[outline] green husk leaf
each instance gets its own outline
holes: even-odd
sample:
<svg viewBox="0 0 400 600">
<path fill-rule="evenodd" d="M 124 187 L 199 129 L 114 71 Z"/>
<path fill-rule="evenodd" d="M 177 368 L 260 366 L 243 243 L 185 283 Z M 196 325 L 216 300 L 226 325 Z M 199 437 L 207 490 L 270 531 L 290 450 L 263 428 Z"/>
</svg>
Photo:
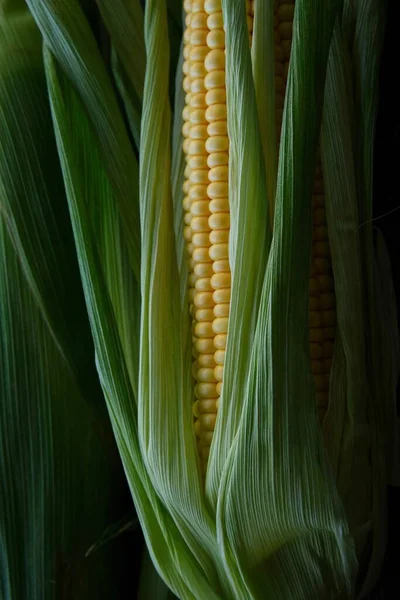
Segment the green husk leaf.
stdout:
<svg viewBox="0 0 400 600">
<path fill-rule="evenodd" d="M 356 108 L 357 145 L 357 162 L 360 167 L 357 173 L 359 179 L 358 184 L 363 194 L 359 199 L 360 223 L 369 223 L 369 226 L 362 227 L 361 234 L 367 238 L 365 242 L 369 246 L 371 254 L 373 248 L 372 239 L 373 193 L 373 153 L 379 89 L 379 72 L 385 21 L 385 9 L 384 4 L 373 0 L 355 0 L 352 10 L 348 11 L 353 18 L 350 24 L 344 22 L 343 26 L 352 31 L 351 47 L 354 83 L 354 97 Z M 372 262 L 368 262 L 369 266 L 372 270 Z M 346 0 L 345 4 L 349 4 L 350 0 Z"/>
<path fill-rule="evenodd" d="M 372 518 L 372 546 L 368 570 L 360 573 L 360 597 L 367 595 L 373 588 L 379 576 L 384 557 L 386 544 L 386 487 L 387 479 L 385 450 L 382 446 L 381 440 L 385 437 L 385 415 L 387 407 L 381 396 L 382 382 L 382 374 L 379 370 L 381 355 L 386 350 L 380 346 L 381 321 L 376 302 L 376 279 L 374 271 L 374 244 L 372 226 L 373 188 L 373 149 L 378 96 L 379 67 L 381 54 L 384 20 L 384 5 L 370 0 L 357 0 L 352 9 L 344 12 L 343 18 L 353 19 L 350 23 L 344 21 L 343 25 L 352 37 L 349 41 L 353 71 L 353 82 L 355 110 L 357 182 L 358 191 L 361 247 L 363 260 L 364 293 L 366 301 L 365 322 L 367 357 L 367 368 L 370 393 L 368 408 L 368 416 L 371 438 L 372 502 L 371 512 Z"/>
<path fill-rule="evenodd" d="M 370 465 L 371 437 L 368 410 L 371 394 L 368 383 L 366 346 L 364 282 L 359 225 L 358 193 L 355 163 L 356 145 L 351 124 L 354 112 L 349 54 L 338 21 L 334 32 L 328 64 L 321 138 L 321 151 L 325 186 L 326 210 L 335 286 L 337 322 L 330 385 L 330 394 L 328 410 L 323 425 L 324 439 L 339 491 L 345 507 L 350 530 L 355 540 L 357 554 L 362 569 L 370 542 L 371 518 L 371 469 Z"/>
<path fill-rule="evenodd" d="M 276 133 L 275 90 L 274 8 L 272 2 L 255 2 L 254 7 L 253 36 L 251 51 L 253 70 L 254 83 L 257 101 L 259 130 L 261 135 L 265 165 L 270 221 L 273 224 L 274 214 L 274 206 L 276 190 L 278 158 Z"/>
<path fill-rule="evenodd" d="M 183 233 L 184 227 L 183 194 L 183 190 L 185 163 L 185 157 L 183 151 L 182 114 L 185 103 L 185 96 L 183 88 L 183 45 L 182 45 L 175 78 L 175 98 L 172 137 L 172 193 L 174 217 L 174 226 L 177 256 L 180 279 L 181 297 L 182 305 L 187 315 L 187 279 L 188 275 L 186 246 Z"/>
<path fill-rule="evenodd" d="M 186 351 L 189 346 L 190 330 L 183 325 L 174 230 L 170 174 L 171 162 L 169 141 L 171 133 L 171 116 L 168 99 L 168 57 L 167 19 L 165 2 L 149 1 L 145 16 L 145 34 L 148 64 L 145 81 L 140 166 L 140 198 L 142 237 L 142 271 L 141 286 L 142 296 L 140 378 L 138 411 L 140 444 L 146 469 L 154 487 L 168 509 L 188 547 L 198 561 L 198 571 L 203 573 L 209 587 L 208 594 L 219 594 L 220 586 L 216 572 L 220 562 L 215 545 L 215 528 L 204 503 L 195 445 L 191 407 L 193 392 L 190 357 Z M 174 361 L 165 362 L 165 356 L 174 356 Z"/>
<path fill-rule="evenodd" d="M 150 504 L 146 491 L 151 495 L 151 488 L 145 486 L 146 476 L 141 466 L 141 460 L 137 440 L 137 421 L 135 408 L 135 401 L 114 319 L 114 315 L 98 254 L 94 233 L 89 216 L 86 197 L 82 194 L 82 183 L 88 175 L 94 183 L 104 168 L 92 140 L 90 125 L 80 99 L 70 83 L 58 68 L 49 50 L 45 48 L 45 65 L 59 154 L 62 166 L 81 271 L 83 276 L 84 288 L 97 354 L 97 363 L 115 434 L 120 450 L 127 476 L 142 516 L 141 523 L 153 522 L 157 530 L 157 520 L 143 507 Z M 163 546 L 161 535 L 157 544 L 168 560 L 169 553 Z M 144 531 L 147 532 L 147 541 L 152 540 L 152 528 L 150 524 Z M 85 161 L 83 170 L 79 157 Z M 159 517 L 163 514 L 160 510 Z"/>
<path fill-rule="evenodd" d="M 138 589 L 137 600 L 148 600 L 150 597 L 158 600 L 174 600 L 176 597 L 165 584 L 157 572 L 152 562 L 147 548 L 145 547 L 142 554 L 140 579 Z"/>
<path fill-rule="evenodd" d="M 217 531 L 226 567 L 241 597 L 263 597 L 266 589 L 270 598 L 350 597 L 353 591 L 356 565 L 353 543 L 349 535 L 345 515 L 327 464 L 315 413 L 314 396 L 309 355 L 308 322 L 308 285 L 311 254 L 311 201 L 313 176 L 329 45 L 340 2 L 332 2 L 329 7 L 314 0 L 296 2 L 293 44 L 282 133 L 273 240 L 263 286 L 256 331 L 250 353 L 249 378 L 242 398 L 243 414 L 222 475 L 217 507 Z M 245 29 L 240 34 L 233 28 L 235 39 L 241 39 L 244 54 Z M 229 56 L 229 20 L 227 34 L 227 61 Z M 231 138 L 232 153 L 236 151 L 236 141 Z"/>
<path fill-rule="evenodd" d="M 110 598 L 113 586 L 108 553 L 91 560 L 85 560 L 85 551 L 91 540 L 99 535 L 112 515 L 110 491 L 117 485 L 114 473 L 120 473 L 111 461 L 107 445 L 97 432 L 97 419 L 82 398 L 71 371 L 49 331 L 26 280 L 2 219 L 0 219 L 0 377 L 0 468 L 3 480 L 0 498 L 0 561 L 2 568 L 0 596 L 5 599 L 47 600 L 64 596 L 76 598 Z"/>
<path fill-rule="evenodd" d="M 42 313 L 59 348 L 73 371 L 82 392 L 87 400 L 100 406 L 103 401 L 93 360 L 94 349 L 87 317 L 69 217 L 53 134 L 42 60 L 42 42 L 40 34 L 26 7 L 17 11 L 13 2 L 0 18 L 0 154 L 7 159 L 0 162 L 0 210 L 6 223 L 26 277 Z"/>
<path fill-rule="evenodd" d="M 108 421 L 103 410 L 103 398 L 94 366 L 94 355 L 56 146 L 53 133 L 41 52 L 42 39 L 26 7 L 13 3 L 6 6 L 0 17 L 0 151 L 5 160 L 0 161 L 0 440 L 0 470 L 2 474 L 2 490 L 0 496 L 0 597 L 44 600 L 63 597 L 86 598 L 109 598 L 114 586 L 111 576 L 109 554 L 85 561 L 85 549 L 113 517 L 110 491 L 119 488 L 121 472 Z"/>
<path fill-rule="evenodd" d="M 97 137 L 99 147 L 105 162 L 108 177 L 116 195 L 118 209 L 124 230 L 126 244 L 128 248 L 131 267 L 136 277 L 139 278 L 140 264 L 139 216 L 137 190 L 138 167 L 110 79 L 93 35 L 77 0 L 71 0 L 67 3 L 61 3 L 56 0 L 27 0 L 28 5 L 36 21 L 46 43 L 50 48 L 80 95 Z"/>
<path fill-rule="evenodd" d="M 58 149 L 63 171 L 86 300 L 96 351 L 96 361 L 114 432 L 138 515 L 152 559 L 158 571 L 171 589 L 180 597 L 189 598 L 202 597 L 217 598 L 199 567 L 198 559 L 188 549 L 177 526 L 159 499 L 143 463 L 142 453 L 139 445 L 137 403 L 141 402 L 141 389 L 136 400 L 115 320 L 118 316 L 112 304 L 103 271 L 96 240 L 96 234 L 88 207 L 91 203 L 82 192 L 86 181 L 88 193 L 93 194 L 93 203 L 99 190 L 99 181 L 107 175 L 104 159 L 98 150 L 89 119 L 80 97 L 57 65 L 49 50 L 45 49 L 46 71 Z M 132 313 L 139 308 L 132 305 Z M 105 190 L 111 191 L 111 187 L 106 185 Z"/>
<path fill-rule="evenodd" d="M 268 218 L 268 202 L 263 155 L 258 120 L 257 106 L 252 71 L 245 11 L 245 4 L 236 0 L 226 0 L 223 4 L 223 12 L 226 31 L 226 67 L 228 130 L 230 141 L 229 172 L 230 231 L 229 246 L 229 258 L 232 276 L 230 314 L 224 372 L 224 379 L 218 417 L 212 443 L 207 476 L 206 493 L 211 506 L 216 509 L 221 476 L 234 439 L 237 433 L 243 408 L 250 365 L 250 352 L 254 339 L 257 315 L 261 291 L 271 240 L 271 228 Z"/>
<path fill-rule="evenodd" d="M 104 0 L 96 0 L 104 22 L 110 35 L 111 41 L 113 47 L 112 58 L 113 73 L 127 112 L 131 131 L 137 149 L 139 149 L 140 131 L 140 123 L 142 108 L 144 80 L 146 63 L 144 40 L 144 22 L 143 11 L 138 0 L 131 1 L 123 0 L 115 0 L 111 2 Z"/>
</svg>

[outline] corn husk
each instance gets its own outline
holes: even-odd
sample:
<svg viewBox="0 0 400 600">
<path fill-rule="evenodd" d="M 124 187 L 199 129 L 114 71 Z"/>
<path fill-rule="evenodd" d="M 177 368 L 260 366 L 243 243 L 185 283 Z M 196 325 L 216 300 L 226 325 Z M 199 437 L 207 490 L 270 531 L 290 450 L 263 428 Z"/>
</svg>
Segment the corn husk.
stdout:
<svg viewBox="0 0 400 600">
<path fill-rule="evenodd" d="M 102 0 L 96 0 L 104 23 L 108 30 L 112 46 L 112 70 L 128 116 L 131 132 L 137 149 L 139 149 L 140 135 L 140 125 L 143 97 L 144 78 L 146 63 L 143 24 L 143 12 L 139 2 L 129 2 L 125 0 L 118 0 L 112 3 Z"/>
<path fill-rule="evenodd" d="M 53 131 L 42 57 L 42 38 L 28 10 L 17 3 L 6 3 L 0 15 L 0 239 L 0 467 L 2 481 L 0 500 L 0 596 L 5 599 L 109 598 L 114 589 L 109 550 L 86 560 L 86 550 L 115 516 L 110 490 L 120 492 L 121 470 L 114 444 L 93 359 L 94 350 L 84 301 L 63 183 Z"/>
<path fill-rule="evenodd" d="M 109 73 L 77 1 L 27 0 L 44 40 L 44 62 L 53 123 L 96 356 L 96 365 L 118 447 L 152 561 L 167 585 L 180 598 L 263 598 L 288 598 L 353 597 L 358 570 L 358 590 L 367 590 L 378 573 L 383 547 L 377 511 L 384 499 L 381 451 L 376 447 L 382 420 L 376 404 L 378 387 L 375 370 L 368 379 L 365 349 L 370 340 L 383 339 L 376 317 L 376 291 L 367 257 L 373 257 L 371 238 L 352 231 L 368 213 L 371 199 L 361 200 L 370 183 L 374 102 L 359 103 L 376 74 L 377 54 L 366 52 L 366 32 L 376 30 L 366 2 L 297 0 L 292 51 L 278 162 L 274 129 L 273 64 L 271 55 L 272 3 L 256 3 L 254 46 L 250 53 L 244 3 L 240 0 L 222 1 L 226 33 L 228 123 L 230 142 L 230 179 L 232 296 L 223 389 L 206 478 L 202 481 L 192 421 L 191 334 L 186 299 L 186 270 L 183 241 L 181 112 L 183 104 L 179 61 L 172 116 L 170 73 L 175 64 L 173 27 L 179 13 L 176 2 L 146 1 L 144 25 L 138 4 L 98 2 L 110 33 L 114 51 L 113 74 Z M 338 334 L 333 365 L 331 400 L 322 435 L 316 417 L 308 341 L 308 283 L 311 255 L 311 201 L 313 174 L 322 118 L 323 165 L 327 186 L 327 211 L 338 297 Z M 127 37 L 135 31 L 144 33 L 146 72 L 140 35 L 135 41 L 141 51 L 134 75 Z M 395 367 L 393 362 L 384 393 L 392 394 Z M 356 111 L 362 110 L 360 136 L 352 125 Z M 366 463 L 367 441 L 375 451 L 371 470 Z M 344 248 L 352 254 L 344 270 Z M 112 76 L 116 79 L 122 107 L 114 90 Z M 129 18 L 121 22 L 122 10 L 129 10 Z M 350 94 L 358 73 L 355 99 Z M 354 332 L 349 330 L 349 319 L 354 317 Z M 387 321 L 394 317 L 386 305 Z M 344 176 L 336 181 L 338 167 Z M 355 513 L 356 501 L 363 511 Z M 143 106 L 139 101 L 143 84 Z"/>
</svg>

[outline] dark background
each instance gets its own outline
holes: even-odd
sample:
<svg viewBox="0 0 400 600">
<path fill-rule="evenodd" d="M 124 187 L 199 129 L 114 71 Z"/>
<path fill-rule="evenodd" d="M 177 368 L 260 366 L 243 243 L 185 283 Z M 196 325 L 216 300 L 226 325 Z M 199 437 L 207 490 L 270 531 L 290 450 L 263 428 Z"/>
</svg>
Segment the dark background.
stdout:
<svg viewBox="0 0 400 600">
<path fill-rule="evenodd" d="M 400 197 L 399 188 L 400 166 L 400 88 L 395 74 L 399 72 L 399 52 L 398 47 L 399 31 L 396 25 L 400 18 L 400 3 L 396 0 L 388 0 L 387 5 L 387 20 L 380 75 L 380 84 L 379 107 L 376 132 L 374 175 L 374 210 L 375 226 L 379 228 L 384 235 L 391 259 L 393 278 L 398 308 L 400 300 Z M 375 594 L 370 599 L 395 598 L 399 593 L 394 593 L 398 579 L 399 564 L 398 559 L 398 538 L 395 533 L 400 527 L 399 511 L 400 501 L 400 488 L 388 488 L 388 542 L 386 558 L 383 573 Z M 399 390 L 398 388 L 397 405 L 399 415 Z"/>
</svg>

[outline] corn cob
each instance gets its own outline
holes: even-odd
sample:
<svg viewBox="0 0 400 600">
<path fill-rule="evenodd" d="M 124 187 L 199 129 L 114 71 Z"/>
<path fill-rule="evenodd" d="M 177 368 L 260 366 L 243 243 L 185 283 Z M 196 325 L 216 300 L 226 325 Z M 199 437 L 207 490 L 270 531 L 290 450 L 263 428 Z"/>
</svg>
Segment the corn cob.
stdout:
<svg viewBox="0 0 400 600">
<path fill-rule="evenodd" d="M 209 183 L 207 190 L 209 217 L 209 242 L 208 247 L 201 248 L 201 256 L 208 254 L 209 268 L 206 275 L 211 275 L 210 284 L 213 291 L 212 319 L 211 330 L 207 321 L 205 332 L 213 337 L 213 353 L 214 367 L 212 376 L 210 370 L 213 361 L 210 356 L 197 358 L 208 362 L 203 372 L 209 379 L 209 396 L 197 400 L 193 408 L 194 415 L 196 419 L 195 430 L 200 439 L 200 451 L 205 469 L 216 420 L 216 413 L 218 405 L 218 399 L 221 393 L 229 312 L 231 276 L 228 255 L 228 244 L 230 224 L 228 190 L 228 176 L 229 144 L 227 128 L 225 76 L 225 36 L 223 28 L 222 8 L 220 0 L 206 0 L 204 4 L 208 28 L 207 41 L 208 53 L 205 60 L 206 73 L 204 84 L 207 91 L 206 102 L 207 140 L 205 146 L 207 154 L 208 179 Z M 247 20 L 250 37 L 252 33 L 252 3 L 248 0 L 247 5 Z"/>
<path fill-rule="evenodd" d="M 211 284 L 212 270 L 212 263 L 208 252 L 210 244 L 209 238 L 210 228 L 208 222 L 210 212 L 207 191 L 208 173 L 206 143 L 207 137 L 207 123 L 205 117 L 206 104 L 205 73 L 204 61 L 208 51 L 206 41 L 209 30 L 207 24 L 207 15 L 204 11 L 204 0 L 194 0 L 184 3 L 186 15 L 186 29 L 184 41 L 184 81 L 186 96 L 183 118 L 184 150 L 186 154 L 186 165 L 184 186 L 185 236 L 189 258 L 188 264 L 189 278 L 189 298 L 190 308 L 193 319 L 193 346 L 194 352 L 193 375 L 196 381 L 195 390 L 196 400 L 193 407 L 195 419 L 195 428 L 200 454 L 206 460 L 216 417 L 216 381 L 214 377 L 214 347 L 212 327 L 214 302 Z"/>
<path fill-rule="evenodd" d="M 217 401 L 221 391 L 230 297 L 230 271 L 228 257 L 229 217 L 228 190 L 228 144 L 226 112 L 225 69 L 225 41 L 220 0 L 185 0 L 184 5 L 186 16 L 186 28 L 184 36 L 184 88 L 186 95 L 183 119 L 184 150 L 186 157 L 184 200 L 185 239 L 187 243 L 189 283 L 189 303 L 192 316 L 194 357 L 193 374 L 196 381 L 195 392 L 196 400 L 193 407 L 198 445 L 203 464 L 206 465 L 217 413 Z M 247 1 L 249 35 L 252 33 L 252 2 Z"/>
<path fill-rule="evenodd" d="M 316 393 L 316 399 L 318 412 L 321 422 L 324 417 L 327 409 L 329 396 L 329 382 L 335 333 L 336 315 L 336 308 L 333 277 L 325 209 L 324 186 L 320 159 L 318 159 L 314 183 L 313 198 L 313 236 L 312 259 L 312 281 L 309 286 L 317 292 L 313 297 L 319 315 L 313 331 L 311 327 L 313 315 L 310 297 L 310 345 L 312 364 Z M 313 336 L 316 338 L 314 343 Z"/>
<path fill-rule="evenodd" d="M 221 393 L 229 316 L 231 278 L 228 253 L 229 230 L 230 226 L 228 180 L 229 142 L 227 128 L 225 73 L 225 44 L 221 0 L 185 0 L 186 26 L 184 41 L 184 88 L 186 92 L 186 102 L 183 114 L 184 149 L 186 156 L 186 165 L 184 186 L 185 238 L 187 242 L 189 279 L 189 300 L 193 323 L 193 348 L 194 352 L 193 375 L 196 381 L 193 411 L 198 445 L 204 468 L 207 461 L 218 409 L 218 399 Z M 313 192 L 313 239 L 309 305 L 310 354 L 319 415 L 322 420 L 327 407 L 330 369 L 333 350 L 335 318 L 335 301 L 324 202 L 324 190 L 321 163 L 318 157 Z M 294 1 L 279 0 L 274 3 L 275 75 L 275 93 L 277 138 L 279 144 L 290 56 L 294 7 Z M 247 0 L 247 21 L 251 44 L 254 12 L 254 1 Z"/>
<path fill-rule="evenodd" d="M 246 0 L 247 16 L 247 25 L 249 34 L 249 38 L 250 48 L 252 44 L 253 32 L 254 10 L 254 6 L 255 0 Z"/>
<path fill-rule="evenodd" d="M 206 143 L 206 147 L 209 154 L 208 158 L 209 176 L 208 194 L 210 199 L 210 215 L 209 223 L 211 230 L 209 256 L 212 261 L 213 276 L 211 282 L 214 292 L 213 297 L 215 305 L 214 310 L 213 328 L 215 352 L 214 356 L 216 364 L 214 374 L 217 381 L 217 393 L 219 397 L 221 391 L 230 298 L 230 270 L 228 256 L 229 227 L 230 223 L 228 191 L 228 156 L 229 142 L 227 132 L 226 96 L 225 83 L 225 39 L 220 0 L 206 0 L 205 7 L 208 14 L 208 22 L 210 33 L 207 39 L 209 50 L 205 64 L 207 72 L 205 83 L 207 90 L 206 102 L 207 106 L 206 117 L 208 124 L 207 132 L 209 136 Z"/>
</svg>

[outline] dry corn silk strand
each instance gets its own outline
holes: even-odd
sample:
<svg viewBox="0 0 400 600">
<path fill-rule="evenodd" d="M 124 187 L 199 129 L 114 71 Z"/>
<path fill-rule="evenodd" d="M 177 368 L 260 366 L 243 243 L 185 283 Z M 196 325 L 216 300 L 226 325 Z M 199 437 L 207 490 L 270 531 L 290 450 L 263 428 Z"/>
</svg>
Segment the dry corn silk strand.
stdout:
<svg viewBox="0 0 400 600">
<path fill-rule="evenodd" d="M 372 232 L 373 155 L 379 69 L 385 23 L 384 5 L 373 0 L 121 0 L 109 1 L 0 0 L 0 158 L 0 227 L 0 363 L 1 373 L 0 465 L 8 473 L 10 455 L 18 455 L 18 469 L 41 464 L 39 477 L 24 476 L 22 488 L 9 476 L 0 499 L 0 598 L 16 600 L 56 598 L 62 588 L 77 598 L 109 598 L 114 593 L 94 573 L 86 587 L 73 587 L 84 575 L 62 575 L 54 590 L 44 583 L 59 580 L 59 556 L 69 556 L 79 533 L 79 548 L 85 548 L 109 518 L 105 501 L 95 512 L 89 498 L 107 496 L 114 468 L 104 452 L 104 431 L 116 444 L 157 579 L 180 599 L 278 599 L 367 598 L 380 578 L 386 545 L 386 485 L 400 479 L 393 455 L 396 439 L 395 391 L 398 372 L 397 327 L 389 260 L 383 236 Z M 17 578 L 17 564 L 34 551 L 35 560 L 24 584 Z M 17 546 L 12 535 L 21 519 L 33 524 Z M 150 584 L 143 597 L 158 597 Z M 69 303 L 65 282 L 77 297 Z M 29 424 L 20 420 L 29 405 Z M 73 439 L 74 454 L 65 454 Z M 56 527 L 52 515 L 63 515 Z M 24 372 L 17 357 L 25 356 Z"/>
</svg>

